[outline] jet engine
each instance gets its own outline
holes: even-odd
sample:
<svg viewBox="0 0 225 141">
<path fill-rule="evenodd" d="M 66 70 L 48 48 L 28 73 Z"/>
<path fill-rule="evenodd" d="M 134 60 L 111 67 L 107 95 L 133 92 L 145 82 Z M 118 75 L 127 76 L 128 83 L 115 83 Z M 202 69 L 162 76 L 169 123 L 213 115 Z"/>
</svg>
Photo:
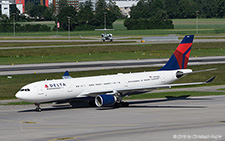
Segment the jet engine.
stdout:
<svg viewBox="0 0 225 141">
<path fill-rule="evenodd" d="M 114 96 L 112 95 L 108 95 L 104 94 L 106 95 L 100 95 L 96 96 L 95 101 L 96 106 L 101 107 L 113 106 L 117 100 L 118 99 Z"/>
</svg>

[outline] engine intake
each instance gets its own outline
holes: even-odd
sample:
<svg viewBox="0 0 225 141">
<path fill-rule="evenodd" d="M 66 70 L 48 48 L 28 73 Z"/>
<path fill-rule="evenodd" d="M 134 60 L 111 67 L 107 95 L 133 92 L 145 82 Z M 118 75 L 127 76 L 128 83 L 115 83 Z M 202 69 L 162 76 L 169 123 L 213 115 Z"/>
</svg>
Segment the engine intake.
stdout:
<svg viewBox="0 0 225 141">
<path fill-rule="evenodd" d="M 113 106 L 117 100 L 118 99 L 114 96 L 112 95 L 108 95 L 104 94 L 106 95 L 100 95 L 96 96 L 95 101 L 96 106 L 101 107 Z"/>
</svg>

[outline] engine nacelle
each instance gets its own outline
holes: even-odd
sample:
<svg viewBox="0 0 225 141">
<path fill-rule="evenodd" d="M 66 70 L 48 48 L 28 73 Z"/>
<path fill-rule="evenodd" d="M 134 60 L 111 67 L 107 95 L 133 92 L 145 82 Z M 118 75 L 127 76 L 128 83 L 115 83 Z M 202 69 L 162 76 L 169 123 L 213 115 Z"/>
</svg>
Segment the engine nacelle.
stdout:
<svg viewBox="0 0 225 141">
<path fill-rule="evenodd" d="M 114 96 L 112 95 L 108 95 L 104 94 L 106 95 L 100 95 L 96 96 L 95 101 L 96 106 L 101 107 L 113 106 L 117 100 L 118 99 Z"/>
</svg>

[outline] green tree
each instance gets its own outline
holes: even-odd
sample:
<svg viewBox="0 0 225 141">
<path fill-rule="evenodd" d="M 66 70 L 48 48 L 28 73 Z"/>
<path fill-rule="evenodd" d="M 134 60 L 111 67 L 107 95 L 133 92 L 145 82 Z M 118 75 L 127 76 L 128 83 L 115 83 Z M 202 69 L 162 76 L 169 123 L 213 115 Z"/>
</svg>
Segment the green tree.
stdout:
<svg viewBox="0 0 225 141">
<path fill-rule="evenodd" d="M 71 17 L 69 18 L 70 20 L 70 29 L 71 31 L 75 29 L 75 24 L 76 26 L 77 17 L 76 19 L 77 12 L 75 8 L 71 6 L 66 6 L 68 7 L 63 7 L 59 12 L 58 17 L 58 21 L 60 24 L 60 25 L 63 29 L 64 30 L 68 30 L 68 17 Z"/>
<path fill-rule="evenodd" d="M 218 0 L 218 4 L 217 2 L 218 8 L 218 17 L 221 18 L 225 17 L 225 0 Z"/>
<path fill-rule="evenodd" d="M 110 0 L 108 6 L 105 2 L 105 0 L 99 0 L 96 5 L 96 9 L 94 19 L 94 24 L 96 28 L 104 28 L 104 13 L 106 13 L 106 24 L 107 28 L 112 28 L 113 21 L 114 23 L 115 21 L 120 15 L 118 12 L 119 10 L 118 6 L 116 6 L 116 4 L 111 1 Z"/>
<path fill-rule="evenodd" d="M 197 4 L 192 0 L 187 0 L 189 1 L 185 0 L 181 0 L 178 2 L 179 8 L 179 18 L 195 18 L 196 16 L 196 12 L 194 11 L 199 11 L 197 8 Z"/>
<path fill-rule="evenodd" d="M 165 2 L 165 9 L 170 19 L 173 19 L 178 18 L 179 11 L 178 0 L 164 0 Z"/>
<path fill-rule="evenodd" d="M 164 4 L 163 0 L 147 0 L 149 1 L 144 0 L 140 0 L 137 4 L 136 6 L 132 6 L 131 9 L 131 13 L 130 11 L 131 18 L 126 19 L 123 25 L 127 27 L 127 29 L 168 29 L 174 28 L 174 27 L 171 20 L 170 20 L 168 15 L 165 9 L 165 2 Z M 131 23 L 136 23 L 134 24 Z"/>
<path fill-rule="evenodd" d="M 25 8 L 25 12 L 29 14 L 31 9 L 32 9 L 35 4 L 35 3 L 31 1 L 27 1 L 26 4 Z"/>
<path fill-rule="evenodd" d="M 15 20 L 18 21 L 19 21 L 20 17 L 20 12 L 18 8 L 17 9 L 16 4 L 12 4 L 11 6 L 10 4 L 10 19 L 12 20 L 14 17 L 15 15 Z"/>
<path fill-rule="evenodd" d="M 34 17 L 40 20 L 52 20 L 52 16 L 53 14 L 50 9 L 50 8 L 47 7 L 42 5 L 35 5 L 31 8 L 32 9 L 28 11 L 28 14 L 32 17 Z"/>
<path fill-rule="evenodd" d="M 84 3 L 80 4 L 79 8 L 79 12 L 77 14 L 78 23 L 76 27 L 76 30 L 93 30 L 94 28 L 94 15 L 92 9 L 92 3 L 91 1 L 87 1 Z"/>
<path fill-rule="evenodd" d="M 68 7 L 67 0 L 59 0 L 59 13 L 60 11 L 60 10 L 64 8 L 64 7 Z"/>
</svg>

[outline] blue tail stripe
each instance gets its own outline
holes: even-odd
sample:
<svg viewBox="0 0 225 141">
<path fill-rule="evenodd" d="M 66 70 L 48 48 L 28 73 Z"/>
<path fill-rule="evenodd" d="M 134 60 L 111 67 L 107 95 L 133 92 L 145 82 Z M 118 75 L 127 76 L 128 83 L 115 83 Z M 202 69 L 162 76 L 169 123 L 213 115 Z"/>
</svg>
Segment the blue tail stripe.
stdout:
<svg viewBox="0 0 225 141">
<path fill-rule="evenodd" d="M 183 40 L 182 39 L 181 44 L 186 43 L 192 43 L 193 41 L 194 35 L 188 35 L 186 36 L 185 36 Z"/>
<path fill-rule="evenodd" d="M 169 60 L 168 62 L 170 63 L 165 63 L 167 64 L 160 69 L 158 70 L 174 70 L 175 68 L 179 68 L 179 65 L 176 58 L 174 54 L 173 54 Z"/>
</svg>

